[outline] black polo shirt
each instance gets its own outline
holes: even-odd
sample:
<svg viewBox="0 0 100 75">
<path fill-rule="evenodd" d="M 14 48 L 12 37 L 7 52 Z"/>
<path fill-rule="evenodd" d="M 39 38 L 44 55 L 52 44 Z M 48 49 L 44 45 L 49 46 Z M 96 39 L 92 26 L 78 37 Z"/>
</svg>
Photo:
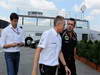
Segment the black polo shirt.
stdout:
<svg viewBox="0 0 100 75">
<path fill-rule="evenodd" d="M 62 51 L 64 55 L 64 57 L 70 57 L 68 56 L 73 57 L 74 57 L 74 48 L 76 47 L 77 43 L 77 35 L 74 31 L 70 33 L 72 34 L 71 38 L 68 30 L 67 32 L 67 29 L 62 32 L 64 33 L 61 33 L 62 41 Z"/>
</svg>

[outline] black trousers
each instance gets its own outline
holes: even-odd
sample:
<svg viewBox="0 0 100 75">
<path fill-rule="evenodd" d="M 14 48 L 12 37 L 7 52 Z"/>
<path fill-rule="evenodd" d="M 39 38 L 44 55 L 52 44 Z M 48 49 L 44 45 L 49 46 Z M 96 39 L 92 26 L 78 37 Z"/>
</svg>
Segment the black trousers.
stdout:
<svg viewBox="0 0 100 75">
<path fill-rule="evenodd" d="M 5 52 L 5 57 L 7 68 L 7 75 L 17 75 L 19 66 L 20 54 L 20 52 L 12 52 L 14 53 L 10 52 Z"/>
<path fill-rule="evenodd" d="M 71 75 L 77 75 L 76 72 L 75 60 L 74 57 L 72 58 L 65 59 L 66 63 L 68 67 L 71 71 Z M 61 62 L 60 60 L 60 64 L 58 70 L 58 75 L 66 75 L 66 72 L 64 67 Z"/>
<path fill-rule="evenodd" d="M 57 66 L 49 66 L 41 64 L 39 65 L 40 71 L 40 75 L 55 75 L 56 74 Z"/>
</svg>

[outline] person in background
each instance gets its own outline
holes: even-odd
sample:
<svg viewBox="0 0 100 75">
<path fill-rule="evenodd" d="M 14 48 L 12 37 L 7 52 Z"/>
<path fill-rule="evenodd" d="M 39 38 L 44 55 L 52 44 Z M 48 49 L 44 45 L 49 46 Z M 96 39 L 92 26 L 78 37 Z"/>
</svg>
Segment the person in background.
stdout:
<svg viewBox="0 0 100 75">
<path fill-rule="evenodd" d="M 76 71 L 75 62 L 74 56 L 76 55 L 76 51 L 77 39 L 77 35 L 74 30 L 76 24 L 76 20 L 73 18 L 69 18 L 69 20 L 67 20 L 67 26 L 61 35 L 62 39 L 62 49 L 61 49 L 64 56 L 65 61 L 68 67 L 71 71 L 71 75 L 76 75 Z M 63 65 L 62 64 L 60 60 L 60 66 L 58 70 L 58 75 L 66 75 L 66 72 Z"/>
<path fill-rule="evenodd" d="M 4 53 L 6 62 L 7 70 L 7 74 L 10 75 L 17 75 L 19 66 L 20 56 L 20 47 L 24 46 L 24 42 L 23 31 L 20 27 L 17 26 L 19 17 L 16 13 L 11 13 L 10 18 L 11 24 L 2 30 L 0 41 L 0 45 L 3 49 L 4 47 Z"/>
</svg>

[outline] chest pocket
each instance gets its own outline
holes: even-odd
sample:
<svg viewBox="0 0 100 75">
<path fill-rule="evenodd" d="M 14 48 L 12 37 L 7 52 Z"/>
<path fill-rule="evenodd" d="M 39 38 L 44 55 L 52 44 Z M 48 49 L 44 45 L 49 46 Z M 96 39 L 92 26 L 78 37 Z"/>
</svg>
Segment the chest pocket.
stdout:
<svg viewBox="0 0 100 75">
<path fill-rule="evenodd" d="M 56 48 L 57 44 L 58 43 L 52 42 L 49 44 L 49 47 L 54 48 Z"/>
<path fill-rule="evenodd" d="M 53 41 L 49 41 L 48 47 L 52 48 L 56 48 L 57 45 L 56 40 L 51 40 Z"/>
</svg>

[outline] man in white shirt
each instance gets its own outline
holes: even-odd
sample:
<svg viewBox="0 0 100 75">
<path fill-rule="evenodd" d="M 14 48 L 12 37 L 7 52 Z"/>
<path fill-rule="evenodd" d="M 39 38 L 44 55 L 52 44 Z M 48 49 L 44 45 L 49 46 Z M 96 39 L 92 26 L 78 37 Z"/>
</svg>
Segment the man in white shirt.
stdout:
<svg viewBox="0 0 100 75">
<path fill-rule="evenodd" d="M 17 75 L 18 71 L 20 56 L 20 47 L 24 45 L 24 43 L 23 32 L 21 28 L 17 26 L 18 20 L 19 18 L 17 14 L 15 13 L 11 13 L 10 18 L 11 24 L 4 29 L 2 31 L 0 41 L 0 45 L 3 49 L 4 47 L 5 57 L 7 67 L 7 71 L 8 75 Z"/>
<path fill-rule="evenodd" d="M 55 75 L 57 68 L 58 64 L 59 65 L 58 59 L 60 56 L 60 58 L 62 62 L 65 67 L 66 72 L 70 73 L 68 74 L 71 75 L 71 73 L 67 66 L 66 67 L 66 63 L 65 63 L 63 55 L 61 51 L 61 47 L 62 41 L 59 33 L 63 31 L 65 22 L 63 17 L 61 16 L 57 16 L 54 21 L 54 26 L 53 28 L 49 30 L 44 32 L 42 35 L 39 43 L 34 56 L 33 67 L 32 75 L 37 75 L 38 66 L 38 62 L 39 64 L 40 74 L 43 75 Z"/>
</svg>

